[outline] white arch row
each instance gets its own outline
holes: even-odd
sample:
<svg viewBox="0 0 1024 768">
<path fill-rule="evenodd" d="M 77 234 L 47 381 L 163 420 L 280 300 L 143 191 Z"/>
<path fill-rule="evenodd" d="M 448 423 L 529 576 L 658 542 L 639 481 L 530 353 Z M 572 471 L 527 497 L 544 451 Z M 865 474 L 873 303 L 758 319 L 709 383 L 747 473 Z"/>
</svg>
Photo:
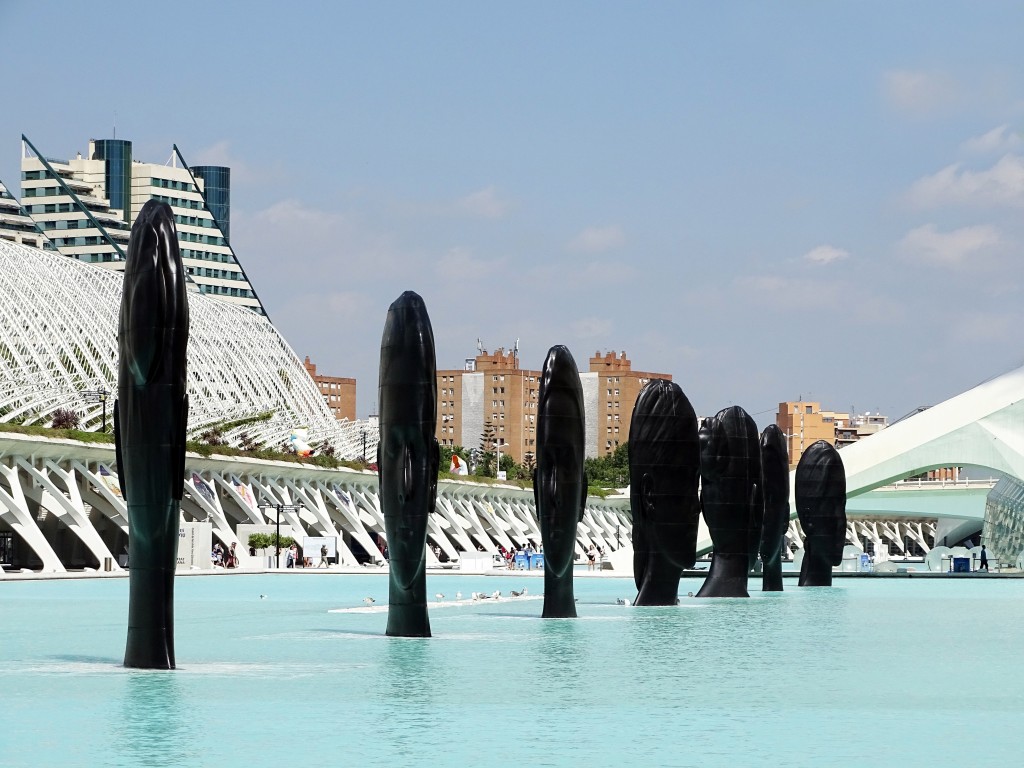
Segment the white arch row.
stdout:
<svg viewBox="0 0 1024 768">
<path fill-rule="evenodd" d="M 84 429 L 100 430 L 103 404 L 85 401 L 83 391 L 102 389 L 116 394 L 117 365 L 117 329 L 123 274 L 37 249 L 0 240 L 0 293 L 5 299 L 0 315 L 0 421 L 48 424 L 57 408 L 71 408 L 84 414 Z M 229 431 L 227 438 L 236 442 L 244 431 L 256 442 L 274 447 L 285 440 L 294 427 L 307 426 L 312 443 L 328 440 L 340 456 L 354 458 L 361 453 L 364 428 L 368 454 L 376 450 L 377 427 L 367 422 L 337 422 L 298 357 L 265 316 L 197 292 L 188 292 L 191 325 L 188 349 L 189 433 L 195 435 L 217 423 L 234 421 L 272 412 L 270 419 Z M 115 395 L 107 402 L 108 420 Z"/>
<path fill-rule="evenodd" d="M 281 522 L 295 536 L 337 536 L 341 563 L 356 566 L 355 543 L 376 563 L 384 562 L 376 541 L 383 540 L 385 531 L 376 474 L 276 462 L 187 455 L 181 522 L 210 522 L 214 537 L 228 546 L 236 542 L 242 566 L 258 566 L 237 534 L 239 525 L 275 526 L 277 505 L 299 508 L 283 512 Z M 113 570 L 119 569 L 117 557 L 128 536 L 128 517 L 109 447 L 0 434 L 0 519 L 36 554 L 43 572 L 63 572 L 72 567 L 102 567 L 109 557 Z M 509 548 L 542 542 L 531 490 L 456 482 L 440 482 L 435 512 L 428 520 L 427 565 L 439 565 L 430 545 L 436 544 L 449 560 L 458 558 L 461 551 L 496 551 L 499 545 Z M 580 558 L 591 543 L 610 551 L 628 544 L 629 525 L 628 501 L 590 498 L 578 529 L 577 554 Z"/>
</svg>

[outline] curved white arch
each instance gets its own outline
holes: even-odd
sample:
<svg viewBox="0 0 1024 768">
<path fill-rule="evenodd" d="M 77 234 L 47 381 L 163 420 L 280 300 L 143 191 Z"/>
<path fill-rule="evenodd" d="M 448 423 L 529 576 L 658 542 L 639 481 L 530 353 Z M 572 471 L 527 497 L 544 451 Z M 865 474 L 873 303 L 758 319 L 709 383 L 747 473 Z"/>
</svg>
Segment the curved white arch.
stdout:
<svg viewBox="0 0 1024 768">
<path fill-rule="evenodd" d="M 123 274 L 22 245 L 0 241 L 0 296 L 5 297 L 0 313 L 0 421 L 49 422 L 57 408 L 71 408 L 83 414 L 83 428 L 97 430 L 101 425 L 101 404 L 87 402 L 82 392 L 101 389 L 116 393 L 117 365 L 117 329 Z M 367 453 L 376 449 L 377 428 L 368 422 L 337 422 L 298 357 L 265 316 L 196 292 L 188 293 L 191 324 L 188 352 L 189 432 L 194 435 L 216 424 L 272 413 L 269 418 L 228 432 L 227 439 L 236 444 L 243 432 L 259 444 L 274 446 L 286 440 L 292 428 L 306 426 L 313 445 L 327 440 L 340 456 L 351 458 L 362 454 L 362 430 L 367 430 Z"/>
</svg>

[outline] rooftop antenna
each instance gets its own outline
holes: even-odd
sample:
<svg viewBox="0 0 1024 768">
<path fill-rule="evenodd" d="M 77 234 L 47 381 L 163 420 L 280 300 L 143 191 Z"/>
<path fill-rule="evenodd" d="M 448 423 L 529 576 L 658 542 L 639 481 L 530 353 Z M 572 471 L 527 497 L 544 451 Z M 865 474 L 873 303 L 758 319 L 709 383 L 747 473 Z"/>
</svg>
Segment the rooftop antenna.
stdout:
<svg viewBox="0 0 1024 768">
<path fill-rule="evenodd" d="M 113 134 L 113 138 L 116 139 L 116 127 L 117 113 L 115 109 L 114 114 Z"/>
<path fill-rule="evenodd" d="M 483 354 L 483 347 L 481 339 L 478 336 L 477 343 L 478 354 Z"/>
</svg>

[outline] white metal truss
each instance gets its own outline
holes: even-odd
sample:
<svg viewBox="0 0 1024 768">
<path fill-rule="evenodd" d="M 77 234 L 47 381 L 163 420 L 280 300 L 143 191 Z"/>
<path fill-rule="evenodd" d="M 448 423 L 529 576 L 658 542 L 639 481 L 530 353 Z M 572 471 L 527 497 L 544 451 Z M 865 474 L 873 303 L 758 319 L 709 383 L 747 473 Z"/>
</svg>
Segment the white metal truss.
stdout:
<svg viewBox="0 0 1024 768">
<path fill-rule="evenodd" d="M 81 414 L 84 430 L 100 430 L 103 404 L 88 401 L 85 392 L 99 390 L 117 393 L 117 327 L 124 275 L 41 250 L 0 240 L 0 295 L 5 299 L 0 314 L 0 421 L 48 425 L 57 409 L 69 408 Z M 375 453 L 378 437 L 376 425 L 368 421 L 338 422 L 297 356 L 265 316 L 196 292 L 188 293 L 191 324 L 188 350 L 189 434 L 194 436 L 211 427 L 270 413 L 270 418 L 229 430 L 224 437 L 236 446 L 244 435 L 258 444 L 277 448 L 296 427 L 307 427 L 311 445 L 327 442 L 339 457 L 352 458 L 361 455 L 364 431 L 368 455 Z M 108 420 L 113 403 L 113 393 L 107 403 Z"/>
<path fill-rule="evenodd" d="M 385 538 L 376 474 L 272 461 L 187 455 L 181 522 L 211 523 L 213 537 L 227 545 L 236 543 L 241 566 L 262 567 L 265 563 L 252 559 L 239 535 L 239 525 L 276 525 L 276 504 L 298 508 L 282 513 L 281 524 L 295 536 L 336 536 L 343 565 L 356 565 L 355 548 L 365 550 L 374 565 L 384 563 L 377 543 Z M 114 464 L 114 450 L 109 446 L 0 433 L 0 531 L 11 530 L 32 553 L 32 568 L 54 573 L 74 568 L 120 567 L 117 560 L 129 533 L 126 510 Z M 440 565 L 430 545 L 436 544 L 449 560 L 456 560 L 463 551 L 497 552 L 497 548 L 542 543 L 532 490 L 442 480 L 434 513 L 428 517 L 427 565 Z M 630 520 L 628 499 L 589 499 L 578 531 L 577 552 L 580 556 L 592 541 L 613 550 L 629 545 Z"/>
</svg>

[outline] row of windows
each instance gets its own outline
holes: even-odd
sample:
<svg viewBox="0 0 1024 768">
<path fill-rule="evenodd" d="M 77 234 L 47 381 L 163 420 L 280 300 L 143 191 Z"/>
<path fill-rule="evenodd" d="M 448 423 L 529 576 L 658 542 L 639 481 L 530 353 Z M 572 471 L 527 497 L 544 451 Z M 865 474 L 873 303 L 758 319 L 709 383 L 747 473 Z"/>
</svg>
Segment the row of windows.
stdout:
<svg viewBox="0 0 1024 768">
<path fill-rule="evenodd" d="M 196 200 L 184 199 L 176 197 L 171 197 L 163 195 L 153 195 L 152 198 L 165 203 L 174 207 L 201 210 L 204 208 L 203 204 L 201 200 Z"/>
<path fill-rule="evenodd" d="M 193 233 L 183 232 L 178 232 L 179 240 L 214 245 L 227 245 L 222 237 L 211 235 L 201 235 Z"/>
<path fill-rule="evenodd" d="M 152 178 L 150 184 L 154 187 L 166 188 L 190 192 L 195 190 L 195 186 L 188 182 L 180 182 L 175 180 Z"/>
<path fill-rule="evenodd" d="M 74 203 L 47 204 L 42 204 L 25 206 L 29 214 L 47 213 L 53 213 L 72 212 L 78 209 L 74 204 Z"/>
<path fill-rule="evenodd" d="M 181 248 L 180 252 L 183 258 L 189 258 L 199 260 L 204 260 L 215 261 L 225 263 L 234 263 L 233 259 L 229 253 L 224 253 L 212 252 L 187 248 Z"/>
<path fill-rule="evenodd" d="M 200 292 L 209 294 L 226 295 L 240 297 L 253 298 L 252 291 L 247 289 L 215 285 L 206 285 L 204 284 L 199 286 Z"/>
<path fill-rule="evenodd" d="M 44 170 L 39 170 L 35 171 L 23 171 L 21 175 L 22 180 L 40 180 L 44 179 L 48 177 Z"/>
<path fill-rule="evenodd" d="M 56 238 L 52 240 L 55 246 L 59 248 L 66 246 L 83 246 L 100 245 L 107 242 L 105 238 L 97 235 L 98 236 L 83 236 L 60 238 Z"/>
<path fill-rule="evenodd" d="M 118 262 L 122 260 L 117 253 L 107 252 L 109 253 L 74 254 L 75 259 L 88 263 L 103 263 Z"/>
<path fill-rule="evenodd" d="M 63 189 L 58 186 L 47 186 L 49 187 L 25 188 L 22 191 L 22 197 L 38 197 L 55 196 L 64 194 Z"/>
<path fill-rule="evenodd" d="M 175 215 L 174 218 L 176 223 L 180 225 L 187 225 L 201 227 L 215 228 L 215 222 L 211 219 L 205 219 L 192 216 Z"/>
<path fill-rule="evenodd" d="M 233 280 L 243 280 L 241 273 L 211 268 L 189 266 L 188 269 L 189 274 L 205 277 Z"/>
</svg>

